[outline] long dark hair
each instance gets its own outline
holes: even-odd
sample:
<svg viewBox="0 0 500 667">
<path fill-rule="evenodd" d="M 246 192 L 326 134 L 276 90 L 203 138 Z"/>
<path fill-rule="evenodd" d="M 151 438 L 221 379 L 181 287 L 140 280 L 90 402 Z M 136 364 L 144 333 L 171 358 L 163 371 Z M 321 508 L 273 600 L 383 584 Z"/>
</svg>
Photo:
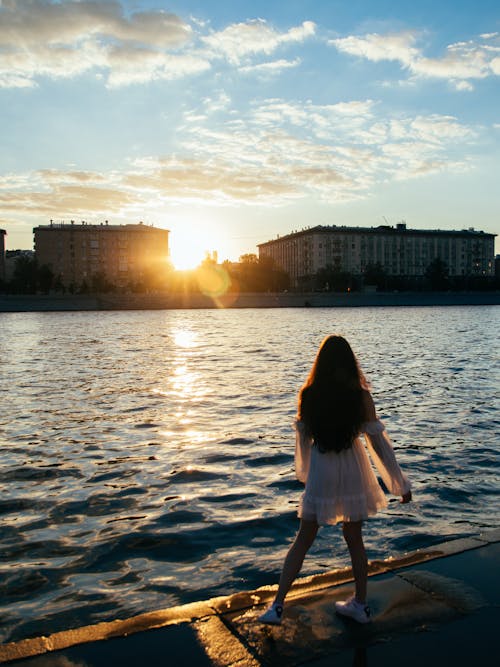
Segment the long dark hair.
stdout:
<svg viewBox="0 0 500 667">
<path fill-rule="evenodd" d="M 322 451 L 339 451 L 349 448 L 358 434 L 363 420 L 363 391 L 369 388 L 349 343 L 341 336 L 332 334 L 323 340 L 309 375 L 299 394 L 298 418 L 304 422 L 306 428 L 313 437 L 315 445 Z"/>
</svg>

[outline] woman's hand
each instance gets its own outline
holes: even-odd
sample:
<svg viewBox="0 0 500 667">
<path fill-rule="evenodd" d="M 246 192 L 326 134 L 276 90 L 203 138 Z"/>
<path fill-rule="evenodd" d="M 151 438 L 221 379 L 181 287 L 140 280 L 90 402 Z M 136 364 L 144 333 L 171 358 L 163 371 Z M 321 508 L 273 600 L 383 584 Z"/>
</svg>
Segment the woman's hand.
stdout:
<svg viewBox="0 0 500 667">
<path fill-rule="evenodd" d="M 412 494 L 410 489 L 408 492 L 403 495 L 402 494 L 401 503 L 404 503 L 402 504 L 409 503 L 412 499 Z"/>
</svg>

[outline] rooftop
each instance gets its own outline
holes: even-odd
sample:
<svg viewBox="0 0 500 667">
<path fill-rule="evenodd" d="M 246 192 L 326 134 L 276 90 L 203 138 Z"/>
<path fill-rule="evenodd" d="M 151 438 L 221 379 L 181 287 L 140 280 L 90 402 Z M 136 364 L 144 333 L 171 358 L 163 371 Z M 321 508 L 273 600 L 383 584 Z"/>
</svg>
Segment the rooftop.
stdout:
<svg viewBox="0 0 500 667">
<path fill-rule="evenodd" d="M 449 236 L 463 236 L 468 237 L 472 236 L 485 238 L 490 237 L 493 239 L 498 235 L 480 230 L 476 230 L 472 227 L 461 230 L 445 230 L 433 229 L 429 230 L 419 229 L 411 229 L 407 228 L 406 223 L 398 223 L 396 226 L 382 225 L 375 227 L 364 227 L 329 225 L 319 225 L 312 227 L 307 227 L 276 238 L 269 241 L 258 244 L 259 247 L 281 240 L 295 239 L 298 236 L 305 236 L 313 234 L 323 234 L 335 232 L 339 232 L 355 234 L 364 234 L 369 233 L 376 234 L 409 235 L 426 236 L 430 235 Z"/>
<path fill-rule="evenodd" d="M 79 223 L 72 220 L 68 222 L 64 221 L 54 222 L 52 219 L 48 225 L 40 225 L 35 227 L 33 231 L 40 230 L 62 229 L 67 230 L 74 230 L 79 231 L 91 229 L 97 229 L 101 230 L 106 229 L 115 231 L 120 230 L 129 231 L 149 229 L 147 230 L 163 231 L 168 232 L 169 230 L 155 226 L 151 224 L 145 224 L 142 222 L 136 223 L 114 224 L 110 224 L 107 220 L 100 223 L 90 223 L 82 220 Z"/>
</svg>

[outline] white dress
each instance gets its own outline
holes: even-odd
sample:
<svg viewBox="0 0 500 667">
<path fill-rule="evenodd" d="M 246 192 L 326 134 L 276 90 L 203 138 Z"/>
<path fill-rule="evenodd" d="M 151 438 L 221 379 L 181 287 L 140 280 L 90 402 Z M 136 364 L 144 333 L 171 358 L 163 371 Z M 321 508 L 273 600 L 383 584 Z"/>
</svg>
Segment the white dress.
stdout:
<svg viewBox="0 0 500 667">
<path fill-rule="evenodd" d="M 307 486 L 300 500 L 298 517 L 308 520 L 315 520 L 319 525 L 334 524 L 344 521 L 358 521 L 368 518 L 387 506 L 387 500 L 376 478 L 365 447 L 359 435 L 350 448 L 341 451 L 320 452 L 306 432 L 303 422 L 296 421 L 295 469 L 297 478 Z M 391 494 L 400 495 L 407 493 L 411 487 L 407 478 L 402 472 L 396 460 L 390 441 L 380 420 L 363 423 L 361 430 L 372 460 Z"/>
</svg>

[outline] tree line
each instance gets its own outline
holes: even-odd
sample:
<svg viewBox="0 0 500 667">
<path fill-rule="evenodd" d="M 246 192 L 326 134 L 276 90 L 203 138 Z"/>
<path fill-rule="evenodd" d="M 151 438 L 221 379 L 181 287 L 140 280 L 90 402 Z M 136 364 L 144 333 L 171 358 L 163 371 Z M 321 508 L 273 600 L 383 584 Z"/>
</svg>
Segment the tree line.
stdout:
<svg viewBox="0 0 500 667">
<path fill-rule="evenodd" d="M 243 254 L 237 263 L 226 261 L 219 265 L 209 256 L 195 269 L 187 271 L 177 271 L 170 265 L 164 263 L 150 266 L 138 276 L 131 275 L 125 285 L 118 286 L 109 279 L 104 271 L 100 271 L 78 284 L 63 285 L 62 279 L 48 265 L 39 265 L 36 258 L 23 255 L 17 257 L 11 281 L 0 281 L 0 291 L 4 293 L 23 294 L 47 294 L 51 292 L 85 294 L 115 292 L 145 293 L 149 292 L 196 293 L 249 292 L 317 291 L 334 292 L 360 291 L 370 285 L 378 291 L 483 291 L 500 289 L 500 278 L 496 276 L 467 275 L 463 276 L 450 276 L 446 263 L 437 257 L 429 263 L 424 276 L 418 277 L 392 276 L 388 274 L 380 263 L 368 265 L 362 275 L 347 272 L 338 267 L 328 266 L 311 275 L 300 277 L 296 286 L 292 286 L 289 275 L 278 267 L 272 258 L 250 254 Z"/>
<path fill-rule="evenodd" d="M 400 276 L 390 275 L 379 262 L 367 265 L 362 275 L 344 271 L 336 267 L 328 266 L 319 270 L 316 274 L 299 278 L 299 290 L 304 291 L 329 291 L 333 292 L 360 291 L 369 286 L 380 292 L 395 291 L 487 291 L 500 289 L 500 276 L 469 275 L 457 276 L 450 276 L 447 264 L 441 258 L 436 258 L 429 263 L 423 276 Z"/>
<path fill-rule="evenodd" d="M 272 259 L 251 254 L 241 255 L 238 263 L 226 261 L 220 265 L 208 256 L 196 269 L 184 271 L 175 270 L 170 264 L 164 262 L 152 264 L 138 274 L 131 274 L 125 284 L 118 285 L 103 271 L 96 272 L 87 280 L 76 283 L 65 284 L 60 276 L 55 273 L 49 265 L 39 265 L 36 257 L 21 255 L 16 259 L 12 277 L 9 281 L 0 281 L 0 292 L 16 294 L 59 293 L 84 294 L 120 292 L 131 293 L 141 293 L 161 291 L 191 293 L 204 293 L 224 288 L 228 292 L 279 292 L 288 289 L 290 285 L 288 274 L 277 267 Z"/>
</svg>

